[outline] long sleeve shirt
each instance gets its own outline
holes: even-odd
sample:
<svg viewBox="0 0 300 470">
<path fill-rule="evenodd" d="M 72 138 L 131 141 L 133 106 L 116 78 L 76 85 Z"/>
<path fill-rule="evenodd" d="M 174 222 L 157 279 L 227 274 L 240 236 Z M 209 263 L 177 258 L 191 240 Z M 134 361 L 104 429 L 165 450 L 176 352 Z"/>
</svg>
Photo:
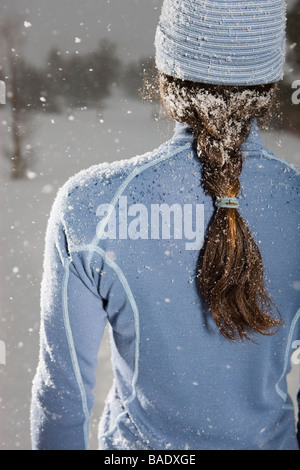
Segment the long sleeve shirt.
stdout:
<svg viewBox="0 0 300 470">
<path fill-rule="evenodd" d="M 230 342 L 221 335 L 211 316 L 209 309 L 197 291 L 195 280 L 197 261 L 214 209 L 212 198 L 206 195 L 201 184 L 201 163 L 195 151 L 195 137 L 187 126 L 176 124 L 174 136 L 159 148 L 142 156 L 109 164 L 99 164 L 81 172 L 66 182 L 56 197 L 47 228 L 41 298 L 40 355 L 32 390 L 31 425 L 33 449 L 88 449 L 90 416 L 93 405 L 98 351 L 106 324 L 110 328 L 113 381 L 99 425 L 99 449 L 151 450 L 246 449 L 298 449 L 293 405 L 287 389 L 286 377 L 290 370 L 290 358 L 300 338 L 299 187 L 299 171 L 264 148 L 255 122 L 249 137 L 243 146 L 243 170 L 240 178 L 242 189 L 239 198 L 239 211 L 251 229 L 262 254 L 267 289 L 281 313 L 284 324 L 274 336 L 253 335 L 253 341 Z"/>
</svg>

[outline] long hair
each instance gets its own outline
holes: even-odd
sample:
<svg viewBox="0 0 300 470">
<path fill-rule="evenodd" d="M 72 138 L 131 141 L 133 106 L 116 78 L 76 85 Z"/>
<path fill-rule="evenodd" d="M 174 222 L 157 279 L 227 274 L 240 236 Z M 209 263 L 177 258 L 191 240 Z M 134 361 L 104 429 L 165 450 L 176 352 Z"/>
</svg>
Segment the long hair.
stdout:
<svg viewBox="0 0 300 470">
<path fill-rule="evenodd" d="M 202 184 L 207 195 L 211 196 L 215 203 L 218 198 L 238 196 L 240 189 L 239 177 L 242 171 L 242 157 L 241 146 L 248 137 L 253 119 L 261 117 L 268 111 L 273 101 L 275 86 L 271 85 L 244 87 L 235 87 L 215 85 L 207 85 L 181 80 L 160 74 L 160 95 L 168 113 L 176 120 L 192 127 L 197 139 L 197 153 L 202 163 Z M 279 311 L 267 293 L 264 284 L 263 262 L 260 251 L 250 230 L 237 208 L 220 207 L 215 210 L 207 232 L 203 252 L 199 255 L 196 278 L 198 291 L 210 307 L 211 313 L 221 333 L 229 340 L 238 340 L 251 339 L 250 334 L 254 332 L 266 335 L 274 334 L 281 323 Z"/>
</svg>

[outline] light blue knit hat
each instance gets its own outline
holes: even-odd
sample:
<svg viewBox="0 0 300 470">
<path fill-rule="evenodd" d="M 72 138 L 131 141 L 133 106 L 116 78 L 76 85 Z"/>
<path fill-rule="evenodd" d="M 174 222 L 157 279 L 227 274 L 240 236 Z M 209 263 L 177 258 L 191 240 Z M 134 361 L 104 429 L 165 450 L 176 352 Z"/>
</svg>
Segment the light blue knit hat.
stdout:
<svg viewBox="0 0 300 470">
<path fill-rule="evenodd" d="M 282 79 L 285 56 L 285 38 L 286 8 L 284 0 L 164 0 L 160 19 L 155 38 L 156 54 L 156 64 L 159 71 L 179 79 L 214 84 L 237 85 L 251 85 L 272 83 Z"/>
</svg>

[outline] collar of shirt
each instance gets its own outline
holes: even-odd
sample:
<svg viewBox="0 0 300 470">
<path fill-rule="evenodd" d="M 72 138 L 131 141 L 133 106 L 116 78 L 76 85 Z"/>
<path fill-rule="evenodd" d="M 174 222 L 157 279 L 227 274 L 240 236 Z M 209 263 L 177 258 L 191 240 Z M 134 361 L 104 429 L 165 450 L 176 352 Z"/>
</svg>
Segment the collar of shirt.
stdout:
<svg viewBox="0 0 300 470">
<path fill-rule="evenodd" d="M 250 132 L 248 137 L 242 146 L 242 151 L 247 152 L 250 148 L 257 147 L 262 147 L 263 143 L 260 135 L 260 131 L 257 124 L 257 120 L 253 119 Z M 175 133 L 173 139 L 182 142 L 186 142 L 190 141 L 192 142 L 195 138 L 192 128 L 186 124 L 175 122 Z"/>
</svg>

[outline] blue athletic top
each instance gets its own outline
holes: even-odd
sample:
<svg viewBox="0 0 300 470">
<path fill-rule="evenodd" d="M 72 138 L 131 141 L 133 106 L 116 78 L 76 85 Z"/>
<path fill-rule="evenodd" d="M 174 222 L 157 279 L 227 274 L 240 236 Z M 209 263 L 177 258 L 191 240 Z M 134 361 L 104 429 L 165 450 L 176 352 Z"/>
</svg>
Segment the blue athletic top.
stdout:
<svg viewBox="0 0 300 470">
<path fill-rule="evenodd" d="M 263 146 L 255 123 L 243 148 L 244 165 L 241 177 L 242 190 L 239 197 L 240 212 L 249 225 L 259 246 L 264 262 L 267 289 L 282 314 L 284 325 L 275 336 L 254 335 L 252 342 L 230 342 L 220 334 L 205 304 L 197 293 L 195 282 L 196 264 L 205 233 L 214 210 L 212 198 L 206 195 L 201 185 L 201 163 L 196 154 L 194 136 L 187 126 L 177 124 L 173 138 L 151 153 L 125 161 L 96 165 L 72 177 L 57 194 L 47 228 L 41 300 L 40 358 L 32 390 L 31 421 L 33 449 L 87 449 L 98 351 L 106 323 L 110 327 L 114 381 L 106 402 L 99 429 L 99 449 L 151 450 L 246 449 L 298 449 L 293 406 L 287 391 L 286 376 L 290 369 L 290 357 L 300 340 L 299 185 L 299 171 L 288 163 L 279 159 Z"/>
</svg>

